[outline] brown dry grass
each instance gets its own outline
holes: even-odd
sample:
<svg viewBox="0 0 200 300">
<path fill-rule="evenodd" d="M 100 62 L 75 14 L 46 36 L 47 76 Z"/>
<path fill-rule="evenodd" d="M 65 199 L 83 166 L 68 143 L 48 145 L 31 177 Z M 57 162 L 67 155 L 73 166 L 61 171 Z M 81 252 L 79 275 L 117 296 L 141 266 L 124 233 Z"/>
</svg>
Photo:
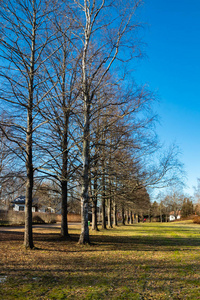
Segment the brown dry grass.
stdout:
<svg viewBox="0 0 200 300">
<path fill-rule="evenodd" d="M 200 299 L 200 231 L 198 225 L 186 223 L 174 224 L 141 224 L 129 226 L 121 226 L 115 229 L 103 231 L 96 233 L 91 233 L 91 245 L 82 246 L 77 244 L 80 231 L 80 227 L 70 225 L 71 241 L 62 240 L 59 234 L 59 228 L 53 226 L 45 229 L 40 228 L 34 229 L 34 240 L 37 250 L 24 250 L 23 245 L 23 232 L 18 229 L 14 232 L 0 232 L 0 253 L 1 257 L 0 268 L 0 298 L 5 300 L 14 299 L 141 299 Z"/>
</svg>

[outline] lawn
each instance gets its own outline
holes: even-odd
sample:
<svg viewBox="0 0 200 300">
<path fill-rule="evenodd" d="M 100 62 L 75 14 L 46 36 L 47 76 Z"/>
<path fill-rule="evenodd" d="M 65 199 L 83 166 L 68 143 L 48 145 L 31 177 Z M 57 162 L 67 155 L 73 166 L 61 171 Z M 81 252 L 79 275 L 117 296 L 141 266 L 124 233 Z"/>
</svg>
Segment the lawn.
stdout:
<svg viewBox="0 0 200 300">
<path fill-rule="evenodd" d="M 25 250 L 22 245 L 23 241 L 23 232 L 18 230 L 14 232 L 0 232 L 0 299 L 92 299 L 196 299 L 200 299 L 200 226 L 189 222 L 180 222 L 163 224 L 155 223 L 149 223 L 121 226 L 114 229 L 97 232 L 90 231 L 92 245 L 81 246 L 77 244 L 80 228 L 76 226 L 70 226 L 71 241 L 66 241 L 59 237 L 59 228 L 43 229 L 34 229 L 34 242 L 37 250 Z"/>
</svg>

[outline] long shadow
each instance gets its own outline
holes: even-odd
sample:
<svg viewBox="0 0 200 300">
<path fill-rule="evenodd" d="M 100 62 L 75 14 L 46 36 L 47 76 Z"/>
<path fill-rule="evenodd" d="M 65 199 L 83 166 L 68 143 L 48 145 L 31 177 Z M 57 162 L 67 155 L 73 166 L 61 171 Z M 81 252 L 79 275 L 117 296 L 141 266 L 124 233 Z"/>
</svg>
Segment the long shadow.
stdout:
<svg viewBox="0 0 200 300">
<path fill-rule="evenodd" d="M 16 241 L 23 240 L 24 233 L 22 232 L 14 231 L 16 232 L 8 231 L 4 231 L 0 232 L 0 241 Z"/>
<path fill-rule="evenodd" d="M 168 251 L 183 250 L 189 251 L 193 247 L 200 251 L 200 237 L 174 237 L 150 236 L 145 236 L 141 237 L 138 233 L 138 236 L 127 236 L 93 235 L 90 236 L 91 243 L 91 247 L 84 248 L 83 251 L 112 251 L 120 250 L 121 251 Z M 56 233 L 34 233 L 33 236 L 35 242 L 39 242 L 43 241 L 49 243 L 53 242 L 53 243 L 57 242 L 69 244 L 78 242 L 79 236 L 78 234 L 70 234 L 70 239 L 66 239 Z M 15 232 L 5 231 L 0 233 L 0 241 L 23 241 L 24 233 L 22 232 Z M 52 249 L 52 251 L 59 251 L 59 246 L 58 249 Z M 81 251 L 80 246 L 77 250 L 77 253 Z M 100 250 L 97 247 L 101 246 Z"/>
<path fill-rule="evenodd" d="M 168 274 L 171 274 L 171 279 L 173 280 L 174 286 L 184 282 L 183 273 L 186 274 L 192 271 L 199 273 L 200 268 L 200 264 L 195 262 L 187 264 L 186 266 L 181 264 L 181 262 L 166 262 L 161 264 L 155 259 L 147 259 L 143 258 L 135 260 L 130 259 L 126 260 L 119 260 L 111 259 L 106 261 L 106 266 L 101 260 L 97 260 L 94 265 L 92 260 L 88 257 L 87 264 L 81 264 L 80 260 L 74 260 L 72 264 L 70 257 L 66 259 L 62 259 L 62 268 L 56 260 L 51 259 L 45 271 L 41 273 L 42 268 L 36 269 L 33 267 L 27 267 L 20 269 L 21 265 L 16 262 L 14 268 L 10 270 L 15 278 L 27 273 L 31 274 L 31 278 L 26 278 L 22 281 L 33 281 L 32 278 L 36 276 L 40 276 L 39 280 L 48 285 L 51 281 L 59 285 L 63 281 L 63 285 L 73 285 L 73 287 L 87 287 L 88 285 L 95 286 L 97 282 L 100 283 L 111 284 L 114 280 L 116 286 L 123 286 L 124 284 L 122 278 L 115 277 L 115 275 L 111 276 L 110 274 L 116 274 L 116 263 L 119 268 L 131 268 L 132 272 L 130 272 L 126 280 L 131 280 L 132 283 L 140 278 L 141 275 L 146 276 L 150 276 L 154 282 L 165 282 L 169 281 Z M 187 278 L 187 284 L 193 283 L 194 279 Z M 51 265 L 55 266 L 52 269 Z"/>
<path fill-rule="evenodd" d="M 13 259 L 12 264 L 5 264 L 2 274 L 8 274 L 14 282 L 18 283 L 21 289 L 22 282 L 24 284 L 30 283 L 36 290 L 38 286 L 50 287 L 60 285 L 71 288 L 78 289 L 87 287 L 96 288 L 97 284 L 99 288 L 104 287 L 122 287 L 127 284 L 134 287 L 137 291 L 145 291 L 145 281 L 148 276 L 154 284 L 148 286 L 147 291 L 156 289 L 160 294 L 166 287 L 166 290 L 178 291 L 184 284 L 185 277 L 187 277 L 187 288 L 195 290 L 198 296 L 199 289 L 200 291 L 197 274 L 199 277 L 200 262 L 195 258 L 187 263 L 179 261 L 173 253 L 169 253 L 173 259 L 166 260 L 167 253 L 163 255 L 166 259 L 156 258 L 154 251 L 188 251 L 195 250 L 195 252 L 200 251 L 200 237 L 181 237 L 141 236 L 139 229 L 136 236 L 109 236 L 109 230 L 107 235 L 90 235 L 92 245 L 86 247 L 77 245 L 79 234 L 72 234 L 70 241 L 66 241 L 58 233 L 34 233 L 34 243 L 39 246 L 38 252 L 43 251 L 50 251 L 51 255 L 41 256 L 41 262 L 39 257 L 37 267 L 31 262 L 25 260 L 23 266 L 20 261 Z M 23 241 L 24 232 L 15 232 L 5 231 L 0 233 L 0 241 L 10 241 L 12 246 L 12 241 L 16 241 L 17 245 Z M 95 253 L 99 251 L 133 251 L 130 256 L 123 255 L 121 256 L 110 254 L 109 259 L 102 260 L 97 257 L 94 261 Z M 132 255 L 133 252 L 152 251 L 147 255 Z M 181 297 L 172 294 L 173 299 L 187 299 Z M 130 270 L 125 275 L 125 279 L 123 279 L 123 274 L 124 270 Z M 81 252 L 88 252 L 87 260 Z M 79 252 L 79 255 L 70 255 L 71 252 Z M 46 269 L 43 268 L 43 260 L 45 260 Z M 150 298 L 141 297 L 141 299 L 154 299 Z M 147 235 L 149 231 L 143 230 Z M 134 231 L 133 227 L 131 227 L 130 231 Z M 56 249 L 52 246 L 56 243 Z M 61 246 L 59 250 L 59 242 Z M 109 294 L 105 297 L 109 298 Z M 73 247 L 66 247 L 70 245 Z"/>
</svg>

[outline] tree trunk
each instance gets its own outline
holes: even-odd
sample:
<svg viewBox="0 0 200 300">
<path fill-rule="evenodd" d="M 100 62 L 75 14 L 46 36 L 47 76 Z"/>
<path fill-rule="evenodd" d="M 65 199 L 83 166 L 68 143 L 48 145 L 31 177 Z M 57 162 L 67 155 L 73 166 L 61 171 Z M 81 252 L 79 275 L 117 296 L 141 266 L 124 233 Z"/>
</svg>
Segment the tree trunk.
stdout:
<svg viewBox="0 0 200 300">
<path fill-rule="evenodd" d="M 27 155 L 26 160 L 26 167 L 27 175 L 26 184 L 25 205 L 25 222 L 24 241 L 24 247 L 32 249 L 34 246 L 33 242 L 32 227 L 32 201 L 33 181 L 33 175 L 32 154 L 32 115 L 33 114 L 29 113 L 28 122 L 29 124 L 27 132 L 27 142 L 26 151 Z"/>
<path fill-rule="evenodd" d="M 94 174 L 93 190 L 92 205 L 92 230 L 94 230 L 98 231 L 97 218 L 97 157 L 95 157 Z"/>
<path fill-rule="evenodd" d="M 61 217 L 62 215 L 61 224 L 61 235 L 66 238 L 69 237 L 68 229 L 67 212 L 68 214 L 67 201 L 68 195 L 67 197 L 68 192 L 67 187 L 67 181 L 65 180 L 64 179 L 61 183 L 61 191 L 62 195 L 61 202 Z"/>
<path fill-rule="evenodd" d="M 92 230 L 99 231 L 97 221 L 97 199 L 93 199 L 92 202 Z M 96 198 L 95 196 L 94 198 Z"/>
<path fill-rule="evenodd" d="M 162 214 L 161 205 L 160 208 L 160 221 L 162 224 Z"/>
<path fill-rule="evenodd" d="M 108 213 L 107 212 L 108 216 L 108 228 L 112 228 L 112 204 L 111 195 L 108 199 L 107 211 Z"/>
<path fill-rule="evenodd" d="M 30 67 L 29 76 L 29 80 L 28 89 L 29 95 L 27 109 L 27 121 L 26 144 L 26 172 L 27 172 L 25 200 L 25 221 L 24 242 L 24 247 L 32 249 L 34 246 L 33 242 L 32 227 L 32 204 L 33 182 L 33 173 L 32 150 L 32 146 L 33 124 L 33 108 L 34 86 L 34 78 L 35 58 L 35 54 L 36 24 L 35 1 L 31 4 L 33 5 L 33 22 L 32 26 L 31 49 Z"/>
<path fill-rule="evenodd" d="M 89 196 L 88 192 L 89 186 L 89 150 L 90 128 L 90 105 L 91 101 L 89 91 L 88 81 L 87 74 L 87 54 L 89 45 L 89 41 L 91 33 L 91 21 L 88 15 L 88 10 L 86 0 L 84 6 L 84 10 L 86 18 L 86 21 L 84 33 L 84 46 L 82 60 L 82 84 L 83 106 L 84 121 L 83 132 L 83 137 L 82 158 L 83 162 L 82 177 L 82 181 L 81 204 L 81 234 L 79 240 L 80 244 L 90 243 L 89 237 L 88 218 L 88 208 Z"/>
<path fill-rule="evenodd" d="M 125 225 L 125 217 L 124 210 L 124 206 L 122 206 L 122 224 Z"/>
<path fill-rule="evenodd" d="M 96 136 L 95 147 L 94 162 L 93 180 L 93 185 L 92 208 L 92 230 L 98 231 L 97 210 L 97 198 L 98 192 L 97 194 L 98 184 L 97 180 L 98 176 L 98 149 L 97 147 L 99 139 L 99 120 L 97 120 L 97 131 Z"/>
<path fill-rule="evenodd" d="M 69 107 L 66 107 L 66 93 L 65 89 L 66 79 L 66 73 L 65 69 L 66 65 L 66 53 L 64 50 L 63 57 L 63 63 L 62 84 L 62 108 L 64 115 L 64 124 L 62 142 L 62 169 L 61 190 L 62 195 L 61 202 L 61 213 L 62 217 L 61 222 L 61 235 L 66 238 L 70 237 L 69 236 L 68 227 L 67 215 L 68 211 L 68 157 L 68 138 L 69 118 L 70 118 Z"/>
<path fill-rule="evenodd" d="M 82 179 L 82 183 L 81 204 L 81 234 L 79 240 L 79 244 L 91 243 L 90 242 L 89 236 L 88 219 L 88 208 L 89 196 L 88 192 L 89 184 L 89 105 L 87 100 L 85 104 L 84 115 L 84 125 L 83 146 L 83 162 Z"/>
<path fill-rule="evenodd" d="M 97 223 L 97 173 L 95 169 L 94 176 L 94 185 L 93 185 L 94 187 L 93 192 L 94 194 L 92 198 L 92 230 L 94 230 L 99 231 Z"/>
<path fill-rule="evenodd" d="M 113 222 L 114 226 L 117 226 L 118 225 L 117 220 L 117 205 L 114 200 L 113 207 L 113 211 L 114 209 L 113 214 Z"/>
<path fill-rule="evenodd" d="M 138 223 L 138 216 L 135 212 L 134 217 L 134 223 Z"/>
<path fill-rule="evenodd" d="M 103 131 L 102 144 L 102 152 L 103 150 L 102 159 L 102 229 L 106 229 L 106 207 L 105 198 L 106 194 L 105 179 L 105 134 Z"/>
<path fill-rule="evenodd" d="M 83 80 L 84 96 L 84 122 L 83 141 L 82 159 L 83 161 L 82 178 L 82 182 L 81 203 L 81 234 L 79 240 L 79 244 L 91 243 L 90 242 L 89 236 L 88 217 L 88 209 L 89 195 L 88 191 L 89 187 L 89 142 L 90 126 L 89 122 L 90 112 L 90 104 L 89 97 L 86 93 L 87 89 L 86 83 L 86 79 Z M 84 69 L 83 72 L 84 74 Z"/>
<path fill-rule="evenodd" d="M 106 224 L 106 209 L 105 198 L 103 198 L 102 201 L 102 229 L 107 229 Z"/>
<path fill-rule="evenodd" d="M 131 209 L 130 214 L 130 224 L 133 224 L 133 214 Z"/>
<path fill-rule="evenodd" d="M 130 220 L 129 212 L 129 208 L 127 211 L 127 216 L 126 223 L 129 224 Z"/>
</svg>

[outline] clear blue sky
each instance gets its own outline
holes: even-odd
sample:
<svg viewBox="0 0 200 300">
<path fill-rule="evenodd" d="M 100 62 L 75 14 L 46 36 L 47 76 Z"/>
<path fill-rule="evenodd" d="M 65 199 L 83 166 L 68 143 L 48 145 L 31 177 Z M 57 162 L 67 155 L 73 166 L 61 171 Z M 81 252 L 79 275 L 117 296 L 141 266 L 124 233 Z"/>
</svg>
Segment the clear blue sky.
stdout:
<svg viewBox="0 0 200 300">
<path fill-rule="evenodd" d="M 137 67 L 136 78 L 138 82 L 148 83 L 151 90 L 156 91 L 159 96 L 160 102 L 156 106 L 156 110 L 160 117 L 161 124 L 157 129 L 160 139 L 168 145 L 175 141 L 182 151 L 181 160 L 185 165 L 185 170 L 188 176 L 186 192 L 193 194 L 193 186 L 197 184 L 197 177 L 200 177 L 200 0 L 146 0 L 142 9 L 142 19 L 146 24 L 144 32 L 144 40 L 147 44 L 145 50 L 148 57 L 141 61 Z"/>
</svg>

